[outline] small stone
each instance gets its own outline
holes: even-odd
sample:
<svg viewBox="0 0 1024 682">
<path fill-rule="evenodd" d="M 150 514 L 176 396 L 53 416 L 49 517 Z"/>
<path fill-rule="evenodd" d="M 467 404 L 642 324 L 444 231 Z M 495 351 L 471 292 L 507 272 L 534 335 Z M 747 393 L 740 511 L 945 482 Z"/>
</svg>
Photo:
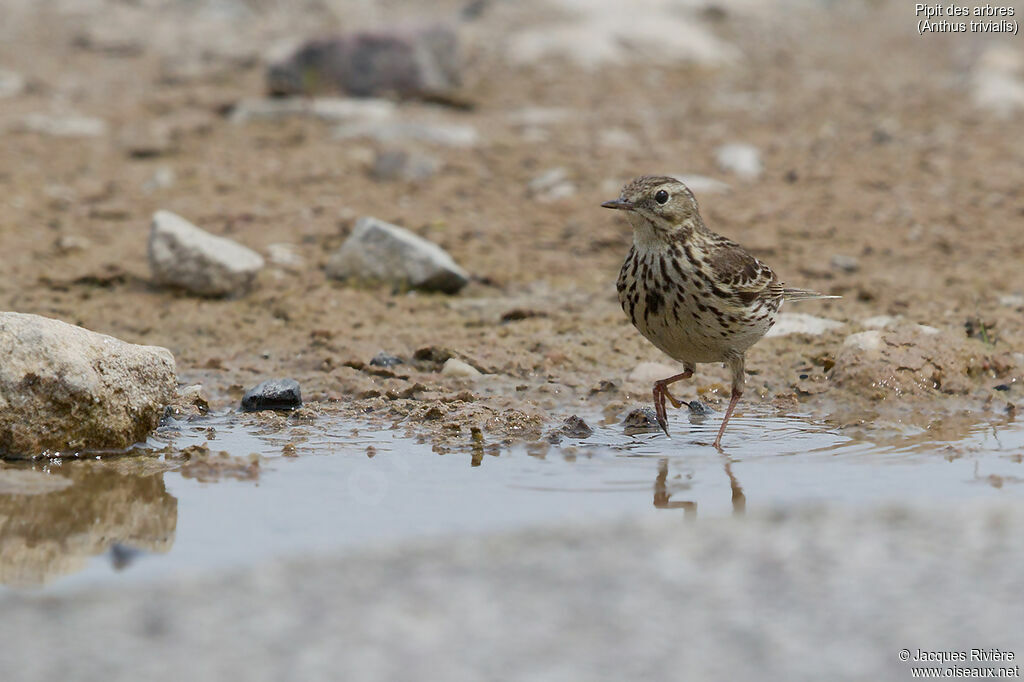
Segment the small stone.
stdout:
<svg viewBox="0 0 1024 682">
<path fill-rule="evenodd" d="M 543 172 L 528 183 L 529 194 L 538 200 L 546 203 L 550 203 L 573 195 L 577 192 L 575 186 L 568 178 L 568 171 L 563 167 L 556 167 Z"/>
<path fill-rule="evenodd" d="M 241 406 L 244 411 L 279 410 L 288 410 L 296 408 L 302 405 L 300 386 L 296 380 L 288 378 L 265 380 L 247 391 L 241 400 Z"/>
<path fill-rule="evenodd" d="M 267 252 L 269 261 L 273 264 L 283 268 L 295 271 L 300 270 L 305 264 L 305 260 L 299 254 L 295 245 L 287 243 L 275 243 L 267 245 Z"/>
<path fill-rule="evenodd" d="M 306 42 L 286 58 L 269 65 L 266 76 L 268 92 L 274 95 L 306 95 L 340 92 L 359 97 L 395 95 L 402 98 L 434 98 L 452 93 L 460 85 L 462 68 L 458 37 L 453 27 L 442 25 L 432 25 L 402 30 L 387 29 L 371 32 L 358 32 Z"/>
<path fill-rule="evenodd" d="M 378 180 L 391 181 L 398 180 L 410 182 L 419 182 L 429 179 L 441 168 L 441 161 L 434 157 L 423 154 L 402 150 L 385 150 L 377 152 L 370 172 L 371 176 Z"/>
<path fill-rule="evenodd" d="M 22 127 L 25 131 L 58 137 L 99 137 L 107 134 L 107 123 L 101 119 L 92 117 L 69 115 L 62 116 L 38 113 L 26 116 L 22 121 Z"/>
<path fill-rule="evenodd" d="M 167 406 L 165 413 L 178 419 L 187 419 L 201 417 L 209 413 L 209 402 L 201 384 L 195 384 L 179 389 L 177 397 L 173 403 Z"/>
<path fill-rule="evenodd" d="M 131 344 L 53 319 L 27 314 L 3 312 L 0 316 L 0 430 L 0 457 L 33 457 L 47 452 L 54 456 L 73 454 L 92 449 L 124 449 L 144 440 L 158 424 L 166 406 L 173 400 L 177 383 L 173 355 L 165 348 Z"/>
<path fill-rule="evenodd" d="M 583 419 L 576 415 L 572 415 L 564 420 L 559 430 L 560 433 L 571 438 L 582 439 L 586 439 L 593 435 L 593 430 Z"/>
<path fill-rule="evenodd" d="M 62 254 L 68 254 L 87 250 L 92 246 L 92 242 L 86 238 L 78 235 L 62 235 L 55 241 L 55 247 L 58 252 Z"/>
<path fill-rule="evenodd" d="M 749 180 L 757 179 L 764 172 L 759 150 L 755 147 L 747 144 L 728 144 L 719 147 L 716 151 L 716 161 L 723 170 L 731 172 L 744 179 Z"/>
<path fill-rule="evenodd" d="M 682 368 L 670 366 L 666 364 L 653 362 L 641 362 L 631 371 L 626 380 L 632 383 L 652 384 L 657 381 L 673 376 L 682 372 Z"/>
<path fill-rule="evenodd" d="M 712 414 L 712 410 L 704 403 L 698 399 L 696 399 L 691 401 L 687 404 L 690 414 L 696 416 L 704 416 Z"/>
<path fill-rule="evenodd" d="M 371 360 L 369 364 L 373 366 L 388 368 L 405 363 L 402 359 L 396 356 L 389 354 L 384 351 L 380 351 Z"/>
<path fill-rule="evenodd" d="M 645 431 L 656 430 L 660 428 L 657 423 L 656 411 L 651 407 L 640 407 L 634 409 L 627 414 L 623 421 L 624 431 L 628 434 Z"/>
<path fill-rule="evenodd" d="M 149 243 L 149 259 L 154 280 L 157 284 L 179 287 L 199 295 L 217 297 L 239 294 L 250 288 L 257 274 L 264 267 L 264 260 L 259 254 L 231 240 L 210 234 L 177 215 L 167 211 L 157 211 L 153 217 Z"/>
<path fill-rule="evenodd" d="M 330 123 L 348 123 L 386 120 L 394 115 L 396 108 L 393 102 L 377 99 L 319 98 L 310 100 L 302 98 L 268 98 L 266 99 L 244 99 L 238 102 L 232 107 L 229 118 L 232 123 L 241 124 L 257 121 L 276 121 L 291 118 L 314 118 Z"/>
<path fill-rule="evenodd" d="M 767 332 L 766 337 L 776 337 L 794 334 L 802 334 L 814 336 L 821 335 L 830 330 L 842 327 L 843 323 L 833 320 L 800 313 L 782 313 L 778 316 L 776 324 Z"/>
<path fill-rule="evenodd" d="M 392 144 L 418 142 L 452 148 L 473 148 L 479 143 L 479 134 L 476 128 L 467 124 L 456 124 L 421 122 L 386 122 L 368 122 L 344 124 L 335 128 L 333 132 L 333 138 L 342 140 L 360 138 L 372 139 L 378 142 Z"/>
<path fill-rule="evenodd" d="M 441 370 L 441 374 L 449 376 L 466 378 L 482 376 L 481 372 L 471 365 L 463 361 L 456 358 L 449 358 L 444 364 Z"/>
<path fill-rule="evenodd" d="M 836 269 L 840 270 L 847 273 L 853 273 L 859 270 L 859 261 L 854 257 L 840 254 L 836 254 L 831 257 L 831 266 Z"/>
<path fill-rule="evenodd" d="M 1024 296 L 1020 295 L 1003 295 L 999 297 L 999 304 L 1007 307 L 1020 308 L 1024 307 Z"/>
<path fill-rule="evenodd" d="M 26 84 L 24 78 L 19 74 L 12 71 L 0 69 L 0 99 L 19 95 L 25 90 Z"/>
<path fill-rule="evenodd" d="M 356 222 L 352 234 L 330 258 L 326 267 L 327 276 L 337 279 L 369 283 L 386 283 L 398 288 L 408 287 L 428 291 L 438 291 L 449 294 L 457 293 L 469 280 L 468 274 L 453 261 L 450 255 L 438 246 L 400 227 L 369 217 L 363 217 Z"/>
</svg>

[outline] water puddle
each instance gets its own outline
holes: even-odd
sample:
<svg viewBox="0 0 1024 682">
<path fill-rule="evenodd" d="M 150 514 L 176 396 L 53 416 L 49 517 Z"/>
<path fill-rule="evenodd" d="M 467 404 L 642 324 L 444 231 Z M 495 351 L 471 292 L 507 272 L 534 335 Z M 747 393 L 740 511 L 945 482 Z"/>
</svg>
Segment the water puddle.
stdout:
<svg viewBox="0 0 1024 682">
<path fill-rule="evenodd" d="M 316 553 L 409 539 L 568 521 L 672 513 L 691 520 L 812 501 L 867 505 L 926 500 L 950 503 L 968 499 L 1020 497 L 1024 491 L 1024 425 L 1015 422 L 966 424 L 936 438 L 927 430 L 914 430 L 843 432 L 808 419 L 747 412 L 729 424 L 727 457 L 708 447 L 718 425 L 718 415 L 698 424 L 674 414 L 672 441 L 654 432 L 626 435 L 619 424 L 596 424 L 592 437 L 499 448 L 485 443 L 442 455 L 398 430 L 378 430 L 320 422 L 278 429 L 261 427 L 251 416 L 230 414 L 166 426 L 149 441 L 152 448 L 201 446 L 229 452 L 235 458 L 196 457 L 186 467 L 160 456 L 0 464 L 0 583 L 12 589 L 63 591 L 91 584 L 207 572 L 275 556 Z M 248 458 L 251 452 L 264 457 L 257 468 Z"/>
</svg>

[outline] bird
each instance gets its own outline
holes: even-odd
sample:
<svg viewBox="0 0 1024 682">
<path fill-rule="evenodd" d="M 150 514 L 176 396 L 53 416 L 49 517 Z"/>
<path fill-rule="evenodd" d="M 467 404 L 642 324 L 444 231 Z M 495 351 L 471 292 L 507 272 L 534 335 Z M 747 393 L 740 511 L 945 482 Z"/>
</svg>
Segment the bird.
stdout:
<svg viewBox="0 0 1024 682">
<path fill-rule="evenodd" d="M 638 331 L 660 350 L 683 365 L 683 372 L 654 382 L 653 397 L 657 422 L 668 437 L 666 399 L 677 409 L 683 404 L 668 391 L 671 384 L 692 377 L 698 363 L 723 363 L 731 373 L 731 398 L 713 446 L 721 451 L 721 441 L 727 425 L 743 393 L 745 382 L 745 353 L 773 327 L 784 301 L 839 298 L 809 290 L 786 287 L 770 267 L 737 243 L 706 228 L 694 194 L 681 180 L 664 176 L 641 176 L 625 184 L 619 198 L 601 203 L 601 207 L 623 211 L 633 231 L 633 242 L 617 279 L 618 298 L 624 312 Z"/>
</svg>

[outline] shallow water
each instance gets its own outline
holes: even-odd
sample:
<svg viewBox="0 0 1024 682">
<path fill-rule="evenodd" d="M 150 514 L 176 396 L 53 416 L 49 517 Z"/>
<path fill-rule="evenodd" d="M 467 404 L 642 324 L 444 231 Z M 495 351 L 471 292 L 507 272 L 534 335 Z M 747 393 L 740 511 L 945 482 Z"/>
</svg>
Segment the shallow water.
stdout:
<svg viewBox="0 0 1024 682">
<path fill-rule="evenodd" d="M 591 438 L 504 448 L 486 444 L 442 455 L 398 430 L 375 430 L 344 424 L 289 425 L 280 431 L 260 425 L 249 415 L 228 414 L 164 426 L 150 441 L 150 447 L 203 445 L 242 457 L 222 470 L 170 470 L 162 457 L 40 462 L 0 468 L 0 581 L 10 588 L 61 591 L 88 585 L 204 572 L 263 559 L 448 534 L 569 521 L 671 513 L 688 520 L 815 501 L 862 505 L 928 500 L 950 505 L 968 499 L 1020 497 L 1024 491 L 1024 425 L 1008 421 L 923 430 L 895 427 L 842 432 L 811 419 L 746 412 L 730 423 L 724 456 L 705 444 L 713 440 L 720 414 L 693 424 L 677 412 L 672 418 L 673 439 L 656 431 L 626 436 L 621 425 L 588 419 L 595 429 Z M 265 457 L 255 478 L 245 458 L 251 452 Z M 287 443 L 294 443 L 296 457 L 281 456 Z"/>
</svg>

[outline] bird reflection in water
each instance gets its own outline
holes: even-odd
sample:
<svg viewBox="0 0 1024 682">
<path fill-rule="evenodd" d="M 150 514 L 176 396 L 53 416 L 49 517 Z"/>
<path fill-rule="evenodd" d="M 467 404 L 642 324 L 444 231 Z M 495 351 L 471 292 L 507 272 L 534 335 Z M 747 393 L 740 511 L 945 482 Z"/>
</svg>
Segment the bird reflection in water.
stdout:
<svg viewBox="0 0 1024 682">
<path fill-rule="evenodd" d="M 660 509 L 684 509 L 684 519 L 696 519 L 697 503 L 693 501 L 670 499 L 672 494 L 668 488 L 668 467 L 669 459 L 665 457 L 659 459 L 657 476 L 654 487 L 654 507 Z M 746 499 L 741 485 L 733 473 L 731 466 L 731 459 L 727 457 L 723 457 L 725 472 L 730 482 L 731 498 L 731 503 L 734 515 L 739 516 L 745 514 L 746 504 Z"/>
</svg>

